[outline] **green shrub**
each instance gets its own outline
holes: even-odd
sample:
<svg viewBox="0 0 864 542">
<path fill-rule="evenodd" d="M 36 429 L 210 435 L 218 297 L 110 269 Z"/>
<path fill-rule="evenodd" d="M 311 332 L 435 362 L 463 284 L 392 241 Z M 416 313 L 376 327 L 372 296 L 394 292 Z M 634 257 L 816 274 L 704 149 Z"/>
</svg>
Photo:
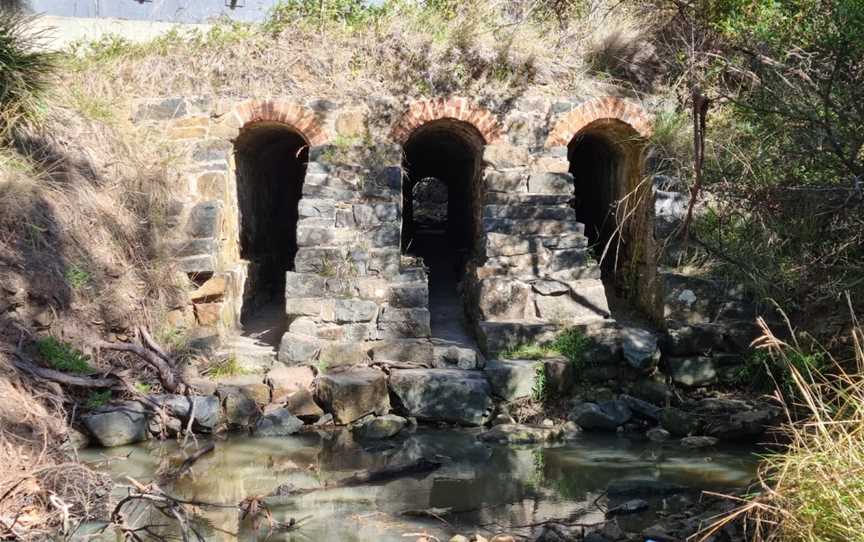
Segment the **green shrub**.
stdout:
<svg viewBox="0 0 864 542">
<path fill-rule="evenodd" d="M 575 368 L 579 369 L 585 366 L 586 362 L 585 355 L 588 349 L 592 345 L 592 340 L 579 330 L 575 328 L 571 328 L 561 333 L 551 345 L 552 348 L 570 361 Z"/>
<path fill-rule="evenodd" d="M 539 362 L 534 365 L 535 378 L 534 381 L 534 385 L 532 389 L 532 396 L 534 400 L 543 402 L 548 398 L 549 392 L 544 362 Z"/>
<path fill-rule="evenodd" d="M 112 395 L 111 390 L 103 390 L 101 391 L 97 391 L 91 392 L 87 399 L 85 403 L 85 407 L 89 409 L 95 409 L 100 407 L 106 404 L 111 399 Z"/>
<path fill-rule="evenodd" d="M 35 120 L 44 108 L 43 99 L 56 66 L 56 54 L 39 51 L 38 47 L 42 42 L 45 36 L 31 28 L 31 18 L 20 13 L 0 9 L 0 135 L 5 134 L 19 122 Z"/>
<path fill-rule="evenodd" d="M 91 373 L 95 370 L 90 366 L 88 357 L 78 350 L 74 348 L 69 344 L 61 341 L 53 337 L 47 337 L 36 342 L 38 351 L 43 360 L 52 368 L 60 371 L 72 373 L 85 374 Z"/>
<path fill-rule="evenodd" d="M 769 350 L 762 349 L 753 351 L 747 358 L 745 364 L 737 376 L 737 381 L 740 385 L 750 387 L 757 391 L 765 392 L 777 388 L 787 401 L 794 402 L 800 399 L 798 395 L 799 390 L 792 376 L 799 374 L 807 375 L 811 378 L 815 375 L 820 375 L 829 366 L 826 354 L 821 351 L 805 352 L 799 349 L 790 349 L 781 356 Z"/>
</svg>

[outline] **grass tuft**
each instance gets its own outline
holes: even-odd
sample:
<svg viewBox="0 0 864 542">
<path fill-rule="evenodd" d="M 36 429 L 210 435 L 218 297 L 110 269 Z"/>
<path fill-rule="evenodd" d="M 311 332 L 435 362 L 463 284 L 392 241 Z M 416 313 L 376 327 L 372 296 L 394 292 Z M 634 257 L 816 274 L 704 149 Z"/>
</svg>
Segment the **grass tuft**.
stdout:
<svg viewBox="0 0 864 542">
<path fill-rule="evenodd" d="M 221 378 L 248 374 L 251 372 L 242 366 L 239 362 L 236 357 L 232 355 L 220 360 L 214 362 L 201 373 L 211 378 Z"/>
<path fill-rule="evenodd" d="M 47 337 L 36 342 L 39 353 L 42 358 L 51 368 L 65 372 L 81 374 L 93 373 L 93 369 L 89 363 L 89 358 L 81 352 L 70 345 L 53 337 Z"/>
<path fill-rule="evenodd" d="M 19 123 L 35 120 L 45 109 L 43 100 L 57 65 L 57 56 L 51 53 L 40 51 L 39 46 L 45 39 L 44 33 L 33 30 L 31 26 L 32 18 L 14 10 L 0 9 L 0 135 L 5 135 Z"/>
<path fill-rule="evenodd" d="M 784 430 L 790 444 L 784 451 L 766 456 L 760 470 L 762 491 L 702 534 L 709 536 L 736 518 L 746 518 L 755 542 L 781 541 L 792 542 L 864 541 L 864 408 L 864 330 L 855 322 L 852 333 L 855 359 L 850 370 L 847 364 L 831 360 L 829 374 L 798 362 L 812 354 L 793 340 L 790 344 L 778 339 L 760 319 L 764 334 L 756 343 L 757 347 L 773 359 L 773 363 L 785 365 L 789 382 L 795 389 L 796 402 L 784 402 L 789 420 Z"/>
</svg>

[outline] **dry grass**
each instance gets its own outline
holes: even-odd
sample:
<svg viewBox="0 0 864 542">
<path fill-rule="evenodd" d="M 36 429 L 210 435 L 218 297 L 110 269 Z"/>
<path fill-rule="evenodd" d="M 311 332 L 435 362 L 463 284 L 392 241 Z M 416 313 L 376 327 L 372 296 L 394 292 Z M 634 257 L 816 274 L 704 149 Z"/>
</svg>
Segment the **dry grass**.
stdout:
<svg viewBox="0 0 864 542">
<path fill-rule="evenodd" d="M 630 86 L 596 80 L 598 58 L 605 58 L 608 65 L 633 64 L 632 54 L 619 58 L 621 50 L 645 50 L 638 44 L 652 23 L 619 2 L 592 0 L 582 14 L 562 27 L 552 21 L 539 22 L 528 12 L 506 11 L 499 2 L 470 1 L 459 3 L 450 14 L 405 3 L 370 21 L 323 24 L 309 17 L 261 28 L 228 24 L 218 25 L 206 35 L 171 35 L 145 45 L 132 45 L 113 38 L 78 49 L 78 57 L 66 78 L 67 100 L 73 104 L 78 96 L 99 96 L 105 103 L 122 104 L 130 98 L 179 95 L 250 96 L 289 96 L 297 100 L 316 98 L 344 100 L 397 99 L 396 108 L 407 98 L 458 94 L 470 96 L 494 108 L 504 107 L 531 86 L 533 91 L 558 96 L 632 93 Z M 592 28 L 603 28 L 602 37 Z M 590 50 L 592 59 L 582 54 Z"/>
<path fill-rule="evenodd" d="M 80 521 L 105 514 L 111 483 L 107 476 L 96 473 L 65 454 L 58 445 L 66 439 L 68 428 L 65 422 L 66 415 L 59 390 L 50 385 L 36 385 L 20 380 L 0 352 L 0 396 L 3 400 L 0 410 L 0 462 L 3 466 L 0 476 L 0 539 L 43 540 L 57 533 L 69 533 Z"/>
<path fill-rule="evenodd" d="M 760 469 L 761 492 L 715 526 L 717 528 L 734 519 L 744 517 L 754 541 L 814 542 L 845 541 L 854 542 L 864 540 L 864 330 L 853 316 L 852 334 L 854 357 L 852 366 L 835 362 L 831 375 L 802 371 L 791 361 L 788 365 L 801 404 L 787 405 L 789 420 L 785 430 L 790 441 L 787 449 L 780 453 L 768 455 Z M 755 345 L 786 361 L 793 355 L 805 355 L 803 347 L 796 341 L 789 343 L 779 340 L 762 321 L 764 333 Z M 807 416 L 801 421 L 794 421 L 793 411 L 803 411 Z"/>
</svg>

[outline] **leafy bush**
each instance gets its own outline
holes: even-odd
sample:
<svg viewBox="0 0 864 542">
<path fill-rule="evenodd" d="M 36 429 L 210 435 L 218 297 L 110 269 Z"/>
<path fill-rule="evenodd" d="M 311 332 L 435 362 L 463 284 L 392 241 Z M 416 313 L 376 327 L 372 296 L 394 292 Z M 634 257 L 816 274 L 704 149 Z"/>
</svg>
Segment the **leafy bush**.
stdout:
<svg viewBox="0 0 864 542">
<path fill-rule="evenodd" d="M 31 18 L 14 11 L 0 9 L 0 135 L 5 134 L 20 121 L 33 121 L 43 108 L 43 99 L 56 66 L 56 56 L 52 53 L 39 51 L 38 48 L 44 37 L 30 27 Z"/>
<path fill-rule="evenodd" d="M 84 374 L 91 373 L 95 370 L 90 366 L 88 357 L 78 350 L 74 348 L 70 344 L 61 341 L 53 337 L 47 337 L 36 342 L 38 351 L 43 360 L 52 368 L 61 371 L 66 372 Z"/>
<path fill-rule="evenodd" d="M 737 380 L 740 385 L 750 387 L 755 390 L 764 392 L 777 388 L 789 402 L 794 402 L 800 399 L 797 394 L 797 388 L 794 377 L 795 373 L 811 376 L 820 375 L 828 366 L 826 353 L 819 351 L 807 352 L 797 349 L 786 351 L 781 357 L 767 350 L 756 350 L 750 354 L 738 375 Z"/>
</svg>

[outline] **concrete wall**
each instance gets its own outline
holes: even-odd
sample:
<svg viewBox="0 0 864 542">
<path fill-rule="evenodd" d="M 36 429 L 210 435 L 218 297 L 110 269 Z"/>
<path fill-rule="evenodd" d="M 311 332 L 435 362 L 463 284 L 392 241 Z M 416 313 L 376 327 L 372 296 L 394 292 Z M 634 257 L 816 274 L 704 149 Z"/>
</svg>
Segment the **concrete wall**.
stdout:
<svg viewBox="0 0 864 542">
<path fill-rule="evenodd" d="M 106 36 L 117 36 L 134 43 L 140 43 L 150 41 L 174 29 L 182 34 L 189 34 L 195 32 L 206 33 L 212 26 L 208 24 L 183 24 L 164 22 L 129 20 L 109 18 L 86 18 L 51 16 L 45 15 L 34 20 L 34 28 L 38 30 L 44 30 L 49 39 L 45 43 L 46 48 L 50 50 L 64 50 L 74 43 L 84 41 L 96 41 Z"/>
</svg>

